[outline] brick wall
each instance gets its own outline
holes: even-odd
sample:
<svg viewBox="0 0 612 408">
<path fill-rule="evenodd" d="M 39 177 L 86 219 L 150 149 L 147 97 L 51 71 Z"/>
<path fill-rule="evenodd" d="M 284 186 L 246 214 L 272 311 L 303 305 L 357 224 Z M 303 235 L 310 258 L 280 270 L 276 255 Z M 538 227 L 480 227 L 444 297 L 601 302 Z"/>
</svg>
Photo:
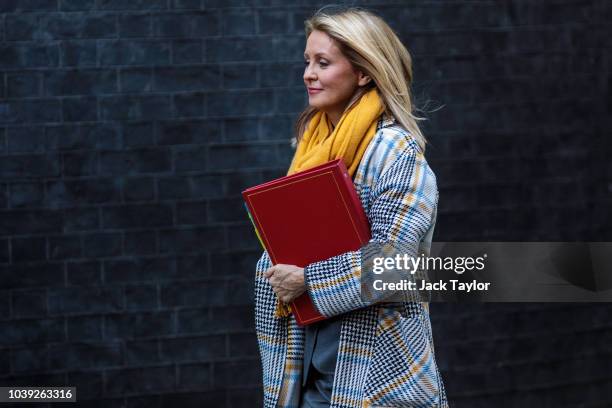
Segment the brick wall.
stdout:
<svg viewBox="0 0 612 408">
<path fill-rule="evenodd" d="M 0 12 L 0 385 L 76 385 L 81 406 L 173 406 L 250 407 L 260 405 L 260 369 L 253 327 L 252 273 L 260 249 L 245 215 L 239 194 L 244 188 L 284 174 L 292 153 L 288 143 L 293 119 L 306 102 L 301 80 L 303 43 L 302 22 L 314 9 L 300 1 L 136 0 L 2 0 Z M 357 1 L 382 15 L 398 32 L 414 56 L 416 102 L 428 111 L 424 129 L 429 140 L 428 158 L 437 175 L 441 197 L 435 240 L 611 240 L 612 146 L 607 138 L 611 124 L 610 58 L 612 5 L 607 0 L 458 1 Z M 436 305 L 432 305 L 436 350 L 453 406 L 604 406 L 612 403 L 610 366 L 612 330 L 609 305 L 526 304 Z"/>
</svg>

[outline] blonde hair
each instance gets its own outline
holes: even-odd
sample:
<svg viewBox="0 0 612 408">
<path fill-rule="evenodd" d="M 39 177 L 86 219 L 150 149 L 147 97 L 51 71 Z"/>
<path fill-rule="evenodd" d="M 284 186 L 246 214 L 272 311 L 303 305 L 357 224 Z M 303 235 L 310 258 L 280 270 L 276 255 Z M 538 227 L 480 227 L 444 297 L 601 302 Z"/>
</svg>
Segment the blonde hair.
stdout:
<svg viewBox="0 0 612 408">
<path fill-rule="evenodd" d="M 350 109 L 368 89 L 375 87 L 382 100 L 386 113 L 390 114 L 407 130 L 411 133 L 423 150 L 427 142 L 418 125 L 417 121 L 425 119 L 412 114 L 414 110 L 410 89 L 412 81 L 412 59 L 409 52 L 386 22 L 376 15 L 368 11 L 356 8 L 350 8 L 329 12 L 325 8 L 316 12 L 312 17 L 305 21 L 306 39 L 315 30 L 324 32 L 335 41 L 343 54 L 351 63 L 353 67 L 371 78 L 369 84 L 359 88 L 345 109 Z M 309 105 L 299 116 L 295 124 L 296 139 L 300 140 L 312 116 L 318 111 Z"/>
</svg>

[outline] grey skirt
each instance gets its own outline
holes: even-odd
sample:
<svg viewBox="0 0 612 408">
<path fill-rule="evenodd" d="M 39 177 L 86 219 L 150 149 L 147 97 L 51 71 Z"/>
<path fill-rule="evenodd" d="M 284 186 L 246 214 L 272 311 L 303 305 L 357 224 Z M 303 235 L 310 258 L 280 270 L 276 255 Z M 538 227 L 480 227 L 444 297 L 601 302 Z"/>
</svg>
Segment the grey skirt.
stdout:
<svg viewBox="0 0 612 408">
<path fill-rule="evenodd" d="M 331 404 L 331 397 L 334 379 L 334 375 L 337 358 L 341 324 L 341 319 L 336 317 L 310 325 L 305 327 L 305 346 L 303 380 L 301 395 L 300 408 L 328 408 Z"/>
</svg>

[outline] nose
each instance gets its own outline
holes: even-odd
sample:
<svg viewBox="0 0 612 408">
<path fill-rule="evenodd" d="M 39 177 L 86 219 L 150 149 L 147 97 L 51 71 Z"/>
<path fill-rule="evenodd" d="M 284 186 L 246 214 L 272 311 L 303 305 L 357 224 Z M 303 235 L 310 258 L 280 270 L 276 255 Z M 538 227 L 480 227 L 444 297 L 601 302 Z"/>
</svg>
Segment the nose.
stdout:
<svg viewBox="0 0 612 408">
<path fill-rule="evenodd" d="M 316 80 L 316 75 L 315 71 L 311 66 L 311 64 L 308 64 L 305 68 L 303 78 L 305 83 L 308 83 Z"/>
</svg>

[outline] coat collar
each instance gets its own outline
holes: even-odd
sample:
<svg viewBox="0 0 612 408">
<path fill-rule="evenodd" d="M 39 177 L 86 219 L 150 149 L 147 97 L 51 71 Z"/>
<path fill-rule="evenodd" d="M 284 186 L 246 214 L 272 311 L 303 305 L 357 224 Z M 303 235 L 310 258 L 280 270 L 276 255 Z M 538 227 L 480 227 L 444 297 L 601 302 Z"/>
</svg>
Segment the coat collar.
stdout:
<svg viewBox="0 0 612 408">
<path fill-rule="evenodd" d="M 392 125 L 396 122 L 394 116 L 386 112 L 384 112 L 381 116 L 378 126 L 379 129 L 382 128 L 388 127 Z"/>
</svg>

